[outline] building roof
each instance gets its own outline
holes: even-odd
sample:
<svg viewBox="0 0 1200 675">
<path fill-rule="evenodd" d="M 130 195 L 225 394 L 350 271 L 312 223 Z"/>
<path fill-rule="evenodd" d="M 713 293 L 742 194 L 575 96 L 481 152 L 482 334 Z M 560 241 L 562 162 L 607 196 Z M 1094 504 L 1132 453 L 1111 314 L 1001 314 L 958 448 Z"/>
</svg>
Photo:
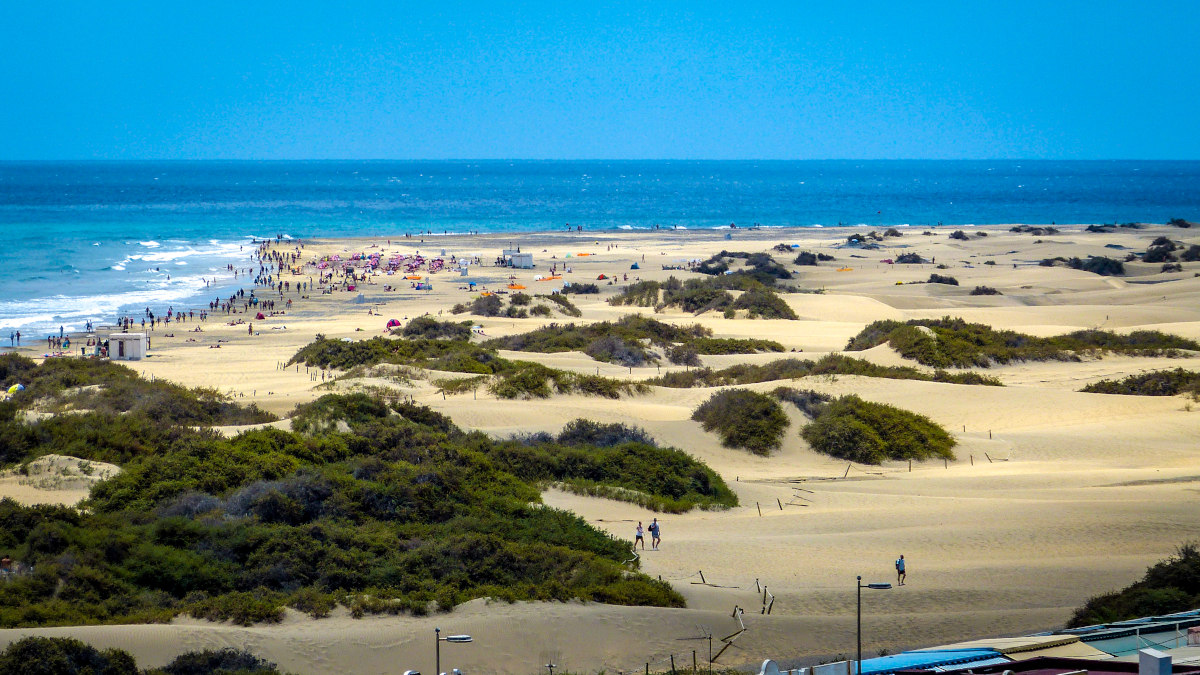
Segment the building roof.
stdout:
<svg viewBox="0 0 1200 675">
<path fill-rule="evenodd" d="M 973 666 L 964 663 L 962 670 L 969 668 L 976 675 L 998 675 L 1008 670 L 1017 675 L 1059 675 L 1084 671 L 1089 675 L 1127 675 L 1139 673 L 1139 663 L 1129 662 L 1112 659 L 1086 659 L 1051 657 L 1039 657 L 1004 664 Z M 922 668 L 898 671 L 897 675 L 917 675 L 921 673 L 947 672 L 947 669 Z M 1174 665 L 1172 669 L 1174 673 L 1200 673 L 1200 667 L 1189 665 Z"/>
<path fill-rule="evenodd" d="M 956 643 L 922 651 L 932 651 L 948 649 L 992 649 L 1014 660 L 1021 660 L 1043 656 L 1051 656 L 1085 658 L 1108 658 L 1109 654 L 1080 641 L 1079 636 L 1045 634 L 1016 637 L 981 639 Z"/>
<path fill-rule="evenodd" d="M 883 675 L 901 670 L 939 670 L 947 666 L 985 665 L 982 663 L 1008 663 L 1007 659 L 993 649 L 943 649 L 906 652 L 898 654 L 863 660 L 861 667 L 861 675 Z"/>
</svg>

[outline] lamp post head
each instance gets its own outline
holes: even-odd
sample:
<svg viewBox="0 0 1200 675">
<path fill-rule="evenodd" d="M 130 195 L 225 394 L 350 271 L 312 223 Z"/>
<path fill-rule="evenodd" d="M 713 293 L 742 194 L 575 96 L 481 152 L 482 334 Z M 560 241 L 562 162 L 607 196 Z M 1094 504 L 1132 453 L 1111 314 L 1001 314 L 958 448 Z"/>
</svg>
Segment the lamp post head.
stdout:
<svg viewBox="0 0 1200 675">
<path fill-rule="evenodd" d="M 456 643 L 468 643 L 473 641 L 472 636 L 463 634 L 464 635 L 453 635 L 445 637 L 445 641 Z"/>
<path fill-rule="evenodd" d="M 869 583 L 866 587 L 870 589 L 879 590 L 884 590 L 891 589 L 892 585 L 889 583 Z"/>
</svg>

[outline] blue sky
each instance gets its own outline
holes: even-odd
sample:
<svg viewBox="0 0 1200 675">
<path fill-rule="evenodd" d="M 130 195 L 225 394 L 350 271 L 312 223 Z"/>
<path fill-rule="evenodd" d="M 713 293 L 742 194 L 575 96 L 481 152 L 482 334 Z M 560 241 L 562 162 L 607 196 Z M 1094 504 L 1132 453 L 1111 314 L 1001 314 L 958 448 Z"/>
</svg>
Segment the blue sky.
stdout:
<svg viewBox="0 0 1200 675">
<path fill-rule="evenodd" d="M 1200 159 L 1200 2 L 781 2 L 657 3 L 243 2 L 6 2 L 0 27 L 0 159 L 304 158 L 907 158 Z"/>
</svg>

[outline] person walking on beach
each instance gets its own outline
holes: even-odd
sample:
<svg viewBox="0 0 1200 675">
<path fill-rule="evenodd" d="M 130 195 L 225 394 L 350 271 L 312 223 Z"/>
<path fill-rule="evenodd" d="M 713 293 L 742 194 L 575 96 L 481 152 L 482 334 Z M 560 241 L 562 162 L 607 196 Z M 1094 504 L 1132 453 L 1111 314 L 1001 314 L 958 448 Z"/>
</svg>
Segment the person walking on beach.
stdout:
<svg viewBox="0 0 1200 675">
<path fill-rule="evenodd" d="M 17 347 L 18 346 L 20 345 L 21 334 L 18 330 L 15 334 Z"/>
<path fill-rule="evenodd" d="M 649 527 L 652 538 L 652 550 L 657 551 L 661 540 L 660 535 L 661 529 L 655 517 Z"/>
<path fill-rule="evenodd" d="M 644 533 L 644 529 L 641 521 L 639 521 L 635 533 L 635 539 L 633 547 L 635 551 L 639 542 L 640 542 L 643 550 L 645 550 Z"/>
<path fill-rule="evenodd" d="M 898 585 L 905 585 L 906 575 L 906 565 L 903 553 L 895 562 L 895 566 L 898 578 Z"/>
</svg>

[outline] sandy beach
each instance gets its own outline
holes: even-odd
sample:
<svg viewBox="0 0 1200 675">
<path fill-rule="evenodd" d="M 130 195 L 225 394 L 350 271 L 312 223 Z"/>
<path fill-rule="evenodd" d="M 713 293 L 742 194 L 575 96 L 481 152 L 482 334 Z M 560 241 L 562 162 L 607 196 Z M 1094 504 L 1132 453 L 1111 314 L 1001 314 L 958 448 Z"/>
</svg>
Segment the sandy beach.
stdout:
<svg viewBox="0 0 1200 675">
<path fill-rule="evenodd" d="M 794 385 L 830 394 L 851 394 L 928 415 L 958 439 L 957 460 L 863 467 L 814 453 L 796 433 L 803 417 L 795 409 L 783 447 L 767 458 L 724 447 L 689 415 L 713 390 L 652 387 L 650 393 L 613 400 L 570 395 L 527 401 L 500 400 L 485 391 L 443 396 L 429 379 L 349 378 L 284 363 L 318 335 L 355 340 L 386 334 L 385 323 L 429 314 L 450 320 L 450 307 L 515 282 L 531 294 L 548 293 L 563 282 L 600 284 L 599 295 L 571 295 L 583 316 L 515 319 L 468 316 L 488 338 L 518 333 L 556 322 L 595 322 L 653 309 L 610 306 L 605 300 L 634 281 L 699 276 L 676 268 L 721 251 L 767 252 L 780 243 L 836 257 L 813 268 L 792 265 L 795 253 L 776 253 L 805 292 L 782 295 L 801 320 L 758 320 L 666 310 L 654 318 L 680 324 L 701 323 L 719 337 L 772 339 L 810 359 L 838 351 L 872 320 L 954 317 L 1044 337 L 1089 327 L 1124 332 L 1148 328 L 1200 340 L 1200 263 L 1183 263 L 1181 272 L 1160 272 L 1161 264 L 1126 263 L 1127 275 L 1113 278 L 1038 262 L 1048 257 L 1111 256 L 1143 251 L 1156 236 L 1200 244 L 1200 230 L 1155 226 L 1093 234 L 1080 225 L 1057 225 L 1058 234 L 1014 233 L 1008 225 L 965 228 L 967 241 L 949 238 L 954 228 L 903 228 L 871 250 L 842 246 L 853 229 L 651 230 L 305 241 L 300 260 L 379 252 L 480 258 L 465 278 L 454 268 L 426 276 L 433 290 L 414 290 L 403 276 L 373 276 L 353 291 L 290 293 L 292 308 L 261 320 L 215 312 L 207 320 L 156 328 L 150 357 L 129 365 L 140 374 L 220 391 L 281 416 L 324 393 L 374 386 L 390 388 L 451 417 L 459 426 L 501 436 L 530 431 L 555 431 L 574 418 L 633 424 L 705 461 L 739 494 L 740 507 L 663 516 L 663 545 L 642 555 L 642 570 L 671 582 L 689 600 L 687 609 L 633 608 L 588 604 L 470 602 L 443 616 L 352 618 L 343 609 L 320 621 L 293 613 L 281 624 L 244 628 L 183 618 L 165 625 L 0 630 L 0 646 L 27 634 L 70 635 L 100 646 L 128 649 L 144 668 L 163 665 L 181 651 L 214 646 L 244 646 L 298 674 L 433 672 L 433 627 L 474 635 L 474 645 L 444 645 L 441 664 L 468 672 L 530 675 L 550 661 L 571 672 L 628 672 L 690 665 L 693 649 L 705 660 L 708 631 L 718 638 L 738 630 L 733 607 L 744 607 L 746 631 L 716 664 L 736 668 L 772 658 L 782 663 L 810 663 L 853 652 L 855 579 L 896 581 L 891 562 L 902 553 L 909 563 L 907 585 L 864 597 L 864 649 L 871 653 L 1058 628 L 1086 598 L 1127 585 L 1180 544 L 1200 537 L 1195 505 L 1200 484 L 1200 404 L 1181 398 L 1079 393 L 1086 383 L 1157 369 L 1200 369 L 1200 353 L 1176 359 L 1109 356 L 1074 362 L 1024 362 L 987 369 L 1007 386 L 990 387 L 846 376 L 805 378 Z M 634 523 L 657 515 L 630 504 L 548 490 L 546 504 L 571 511 L 618 537 L 632 538 Z M 666 364 L 631 369 L 572 353 L 519 353 L 519 358 L 569 370 L 640 380 L 685 367 Z M 87 494 L 79 482 L 22 482 L 0 476 L 0 494 L 27 503 L 73 503 Z M 517 247 L 534 255 L 536 269 L 519 270 L 490 266 L 503 248 Z M 708 367 L 771 362 L 779 353 L 702 357 Z M 913 365 L 885 345 L 855 354 L 881 365 Z M 880 262 L 910 251 L 941 264 L 902 265 Z M 957 277 L 959 286 L 922 283 L 934 271 Z M 301 283 L 320 274 L 312 265 L 283 280 Z M 553 266 L 569 268 L 560 281 L 536 281 Z M 761 614 L 763 584 L 776 599 L 770 615 Z M 992 286 L 1003 295 L 969 295 L 975 286 Z M 17 351 L 40 358 L 46 340 Z M 767 392 L 781 383 L 765 382 L 747 387 Z"/>
</svg>

